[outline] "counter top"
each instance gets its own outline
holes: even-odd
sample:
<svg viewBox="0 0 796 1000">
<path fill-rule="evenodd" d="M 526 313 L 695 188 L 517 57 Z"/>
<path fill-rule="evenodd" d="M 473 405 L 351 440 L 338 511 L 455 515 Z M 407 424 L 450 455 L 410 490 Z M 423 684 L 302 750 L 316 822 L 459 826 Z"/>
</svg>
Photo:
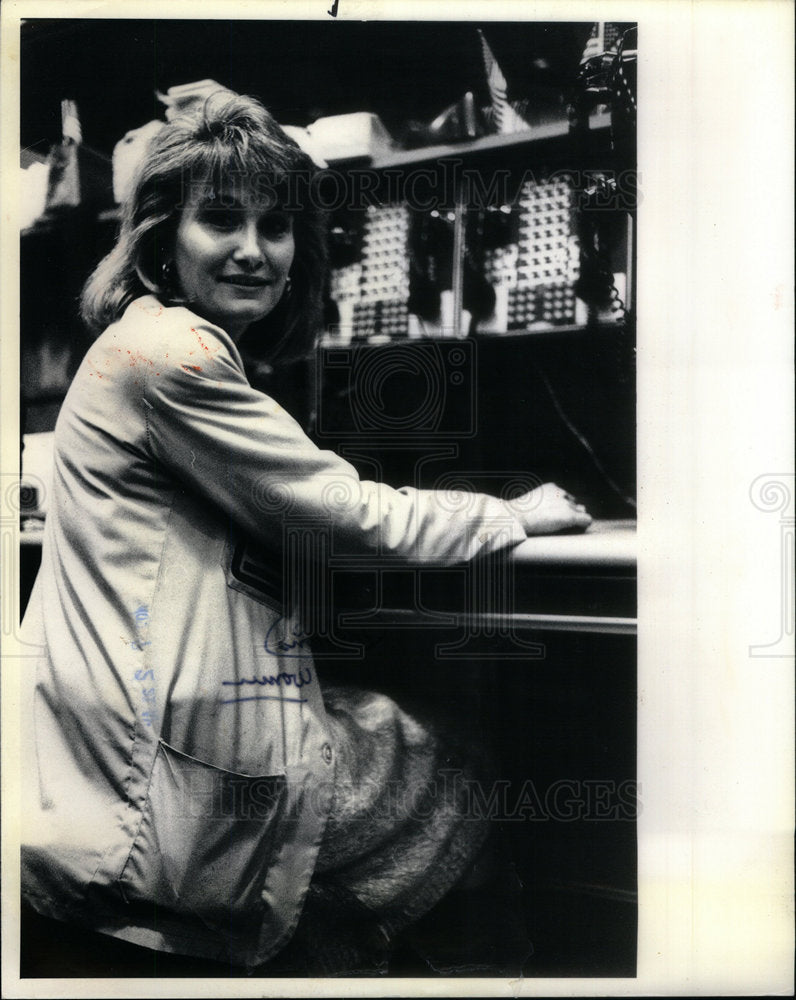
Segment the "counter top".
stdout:
<svg viewBox="0 0 796 1000">
<path fill-rule="evenodd" d="M 531 537 L 512 549 L 508 559 L 515 565 L 532 567 L 553 565 L 600 569 L 609 567 L 634 570 L 636 565 L 636 520 L 595 520 L 585 533 L 551 535 Z"/>
</svg>

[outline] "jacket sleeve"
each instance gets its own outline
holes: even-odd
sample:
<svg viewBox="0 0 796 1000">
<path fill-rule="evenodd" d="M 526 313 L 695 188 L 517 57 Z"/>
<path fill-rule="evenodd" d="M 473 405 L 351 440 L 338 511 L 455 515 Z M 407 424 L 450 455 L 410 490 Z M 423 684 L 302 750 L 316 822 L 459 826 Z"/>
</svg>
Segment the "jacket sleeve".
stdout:
<svg viewBox="0 0 796 1000">
<path fill-rule="evenodd" d="M 500 500 L 480 493 L 461 494 L 453 498 L 444 492 L 406 487 L 396 490 L 384 484 L 361 480 L 353 466 L 332 452 L 318 448 L 278 402 L 250 386 L 226 334 L 211 325 L 193 325 L 190 339 L 171 337 L 158 365 L 152 366 L 144 385 L 142 401 L 152 456 L 179 480 L 210 499 L 255 538 L 268 542 L 278 536 L 286 517 L 331 527 L 335 544 L 345 552 L 389 554 L 411 563 L 453 564 L 521 542 L 526 536 L 521 524 Z"/>
</svg>

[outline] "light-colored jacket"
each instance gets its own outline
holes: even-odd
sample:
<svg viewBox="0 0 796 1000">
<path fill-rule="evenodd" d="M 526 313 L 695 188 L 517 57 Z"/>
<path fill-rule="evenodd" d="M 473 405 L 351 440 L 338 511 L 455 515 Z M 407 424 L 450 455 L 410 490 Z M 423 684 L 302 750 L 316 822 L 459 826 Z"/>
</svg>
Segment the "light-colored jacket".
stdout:
<svg viewBox="0 0 796 1000">
<path fill-rule="evenodd" d="M 24 625 L 26 641 L 41 644 L 42 655 L 30 675 L 27 724 L 31 759 L 24 806 L 23 891 L 36 910 L 154 948 L 257 965 L 283 946 L 296 927 L 330 806 L 336 761 L 309 646 L 309 627 L 284 595 L 286 537 L 323 539 L 334 551 L 414 563 L 457 563 L 523 540 L 522 526 L 499 500 L 475 493 L 457 514 L 436 493 L 361 481 L 351 465 L 313 444 L 277 402 L 249 386 L 238 350 L 228 334 L 184 308 L 167 308 L 149 296 L 137 300 L 90 348 L 62 407 L 56 430 L 54 480 L 41 566 Z"/>
</svg>

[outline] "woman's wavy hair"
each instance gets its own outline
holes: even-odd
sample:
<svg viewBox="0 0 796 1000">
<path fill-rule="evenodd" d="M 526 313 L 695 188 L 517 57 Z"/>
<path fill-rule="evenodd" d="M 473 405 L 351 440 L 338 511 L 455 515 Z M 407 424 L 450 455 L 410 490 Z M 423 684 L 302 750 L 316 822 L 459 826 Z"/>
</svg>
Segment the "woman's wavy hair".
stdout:
<svg viewBox="0 0 796 1000">
<path fill-rule="evenodd" d="M 151 292 L 165 304 L 183 304 L 170 284 L 164 266 L 171 258 L 180 215 L 193 186 L 212 198 L 218 189 L 243 179 L 248 188 L 291 213 L 296 252 L 290 272 L 292 289 L 267 317 L 252 326 L 245 340 L 268 345 L 269 356 L 300 357 L 310 349 L 321 320 L 326 264 L 325 217 L 313 198 L 313 179 L 318 171 L 309 156 L 285 133 L 257 99 L 220 89 L 207 97 L 198 111 L 187 112 L 165 125 L 153 139 L 122 207 L 120 232 L 116 245 L 89 277 L 81 297 L 81 317 L 95 335 L 117 320 L 133 299 Z"/>
</svg>

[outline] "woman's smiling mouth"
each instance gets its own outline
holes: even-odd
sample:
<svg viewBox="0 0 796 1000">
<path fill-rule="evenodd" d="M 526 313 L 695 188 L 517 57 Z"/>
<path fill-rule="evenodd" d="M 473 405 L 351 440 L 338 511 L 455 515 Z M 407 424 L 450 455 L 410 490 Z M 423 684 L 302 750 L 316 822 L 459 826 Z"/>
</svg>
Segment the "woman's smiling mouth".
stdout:
<svg viewBox="0 0 796 1000">
<path fill-rule="evenodd" d="M 266 287 L 269 283 L 265 278 L 253 275 L 237 274 L 236 275 L 222 276 L 218 279 L 221 282 L 245 287 L 256 288 Z"/>
</svg>

